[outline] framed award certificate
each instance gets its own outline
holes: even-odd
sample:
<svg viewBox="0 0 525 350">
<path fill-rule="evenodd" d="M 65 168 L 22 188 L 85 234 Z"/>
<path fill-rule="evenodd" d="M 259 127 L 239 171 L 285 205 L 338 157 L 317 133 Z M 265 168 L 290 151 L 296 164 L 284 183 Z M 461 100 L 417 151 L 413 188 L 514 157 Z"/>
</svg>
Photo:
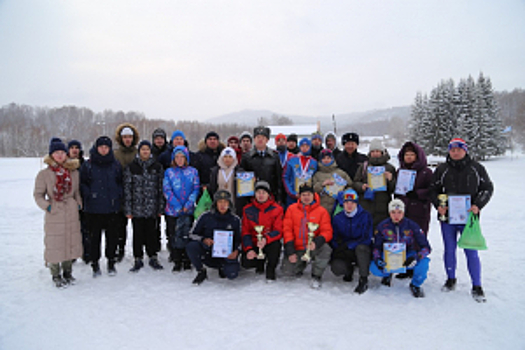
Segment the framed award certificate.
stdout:
<svg viewBox="0 0 525 350">
<path fill-rule="evenodd" d="M 408 192 L 413 190 L 416 177 L 417 171 L 414 170 L 400 169 L 397 177 L 396 182 L 395 194 L 404 195 Z"/>
<path fill-rule="evenodd" d="M 448 208 L 449 224 L 466 224 L 468 217 L 468 211 L 471 206 L 471 199 L 470 195 L 448 195 Z"/>
<path fill-rule="evenodd" d="M 233 231 L 221 230 L 214 230 L 212 253 L 212 258 L 224 258 L 228 256 L 232 253 L 233 241 Z"/>
<path fill-rule="evenodd" d="M 384 271 L 388 273 L 405 273 L 407 268 L 403 265 L 406 260 L 406 247 L 405 243 L 383 243 L 384 260 L 386 264 Z"/>
<path fill-rule="evenodd" d="M 254 196 L 255 179 L 254 172 L 239 172 L 236 177 L 237 185 L 237 197 L 243 197 Z"/>
<path fill-rule="evenodd" d="M 369 166 L 367 169 L 368 181 L 368 185 L 370 189 L 376 192 L 381 191 L 385 191 L 387 190 L 385 174 L 385 166 Z"/>
</svg>

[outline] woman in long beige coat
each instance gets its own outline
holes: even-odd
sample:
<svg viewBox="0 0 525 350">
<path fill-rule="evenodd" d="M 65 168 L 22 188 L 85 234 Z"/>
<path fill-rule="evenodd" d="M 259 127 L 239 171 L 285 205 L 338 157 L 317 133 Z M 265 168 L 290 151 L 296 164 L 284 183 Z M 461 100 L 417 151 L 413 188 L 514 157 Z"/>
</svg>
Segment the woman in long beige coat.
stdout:
<svg viewBox="0 0 525 350">
<path fill-rule="evenodd" d="M 36 204 L 45 211 L 44 226 L 45 235 L 44 240 L 45 247 L 44 258 L 51 272 L 55 285 L 60 288 L 74 283 L 75 279 L 72 275 L 72 260 L 82 256 L 82 242 L 80 228 L 79 213 L 82 203 L 79 187 L 79 174 L 78 170 L 79 164 L 78 160 L 68 159 L 66 146 L 60 139 L 54 138 L 50 142 L 49 154 L 45 156 L 44 161 L 48 167 L 40 171 L 35 179 L 34 197 Z M 63 273 L 61 276 L 61 268 Z"/>
</svg>

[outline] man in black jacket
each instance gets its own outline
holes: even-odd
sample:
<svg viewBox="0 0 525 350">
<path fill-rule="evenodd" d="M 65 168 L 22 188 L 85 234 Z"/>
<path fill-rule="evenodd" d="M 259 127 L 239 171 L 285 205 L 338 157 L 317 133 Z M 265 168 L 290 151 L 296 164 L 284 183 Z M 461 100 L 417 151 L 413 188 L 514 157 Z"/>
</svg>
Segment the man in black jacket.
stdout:
<svg viewBox="0 0 525 350">
<path fill-rule="evenodd" d="M 347 133 L 342 136 L 342 144 L 344 149 L 336 158 L 336 162 L 339 168 L 343 170 L 349 175 L 352 180 L 354 180 L 355 173 L 361 164 L 368 160 L 367 156 L 356 151 L 359 144 L 359 136 L 355 133 Z"/>
<path fill-rule="evenodd" d="M 219 135 L 215 131 L 211 131 L 206 134 L 204 141 L 199 142 L 199 151 L 195 155 L 196 160 L 193 166 L 198 170 L 199 176 L 200 184 L 202 188 L 209 186 L 211 173 L 211 169 L 217 165 L 217 161 L 222 151 L 226 146 L 220 142 Z"/>
<path fill-rule="evenodd" d="M 265 181 L 269 183 L 272 190 L 272 194 L 275 200 L 282 204 L 282 170 L 279 156 L 277 152 L 267 147 L 267 145 L 270 135 L 270 130 L 268 127 L 260 126 L 254 129 L 254 148 L 249 152 L 243 155 L 241 163 L 241 168 L 246 171 L 253 171 L 257 181 Z"/>
<path fill-rule="evenodd" d="M 484 167 L 479 163 L 470 158 L 466 141 L 456 138 L 451 140 L 448 147 L 449 151 L 445 163 L 440 164 L 434 173 L 429 191 L 430 199 L 441 216 L 446 216 L 449 207 L 440 205 L 438 195 L 442 194 L 451 195 L 470 195 L 471 205 L 469 211 L 478 216 L 480 211 L 489 201 L 493 193 L 493 185 Z M 444 260 L 447 279 L 441 291 L 448 292 L 454 290 L 456 285 L 456 255 L 458 232 L 460 237 L 465 225 L 450 224 L 441 220 L 441 227 L 444 244 Z M 471 293 L 474 299 L 479 302 L 486 301 L 481 284 L 481 265 L 477 250 L 464 249 L 468 267 L 473 287 Z"/>
</svg>

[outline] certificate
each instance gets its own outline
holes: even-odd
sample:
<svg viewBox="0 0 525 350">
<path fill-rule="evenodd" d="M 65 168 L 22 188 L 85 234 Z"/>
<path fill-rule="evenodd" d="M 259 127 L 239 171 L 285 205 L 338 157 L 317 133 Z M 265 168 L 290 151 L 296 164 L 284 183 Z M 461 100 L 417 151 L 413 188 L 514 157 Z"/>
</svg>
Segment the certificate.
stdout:
<svg viewBox="0 0 525 350">
<path fill-rule="evenodd" d="M 368 185 L 372 190 L 377 192 L 380 191 L 386 191 L 387 189 L 386 185 L 385 170 L 385 166 L 369 166 L 367 169 L 368 181 Z"/>
<path fill-rule="evenodd" d="M 468 211 L 471 206 L 471 200 L 470 195 L 448 195 L 448 206 L 449 224 L 466 224 L 468 217 Z"/>
<path fill-rule="evenodd" d="M 337 198 L 339 192 L 343 190 L 347 184 L 347 181 L 342 178 L 342 177 L 335 173 L 333 173 L 334 183 L 335 184 L 331 185 L 325 186 L 325 191 L 327 194 L 335 199 Z"/>
<path fill-rule="evenodd" d="M 417 171 L 414 170 L 400 169 L 398 175 L 396 182 L 395 194 L 404 195 L 408 192 L 413 190 L 416 177 Z"/>
<path fill-rule="evenodd" d="M 245 197 L 254 195 L 255 179 L 254 172 L 240 172 L 236 174 L 237 188 L 237 197 Z"/>
<path fill-rule="evenodd" d="M 311 184 L 310 178 L 306 179 L 303 177 L 296 177 L 295 180 L 295 191 L 297 195 L 299 195 L 299 191 L 300 187 L 304 184 Z"/>
<path fill-rule="evenodd" d="M 233 241 L 233 231 L 221 230 L 214 230 L 212 253 L 212 258 L 224 258 L 232 253 Z"/>
<path fill-rule="evenodd" d="M 386 264 L 384 270 L 388 273 L 405 273 L 407 268 L 403 265 L 406 260 L 406 247 L 405 243 L 383 243 L 384 260 Z"/>
</svg>

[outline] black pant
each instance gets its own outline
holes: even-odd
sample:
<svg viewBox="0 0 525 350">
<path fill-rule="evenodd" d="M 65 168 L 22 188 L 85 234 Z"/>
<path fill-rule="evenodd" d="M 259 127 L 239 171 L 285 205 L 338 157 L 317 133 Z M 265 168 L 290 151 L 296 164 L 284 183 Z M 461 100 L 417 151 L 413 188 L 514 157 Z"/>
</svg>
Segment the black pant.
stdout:
<svg viewBox="0 0 525 350">
<path fill-rule="evenodd" d="M 118 229 L 117 227 L 118 233 L 117 244 L 118 252 L 124 252 L 127 240 L 127 231 L 128 219 L 123 212 L 119 212 L 118 215 Z"/>
<path fill-rule="evenodd" d="M 89 219 L 88 220 L 91 236 L 91 258 L 93 262 L 98 262 L 101 255 L 100 246 L 101 248 L 102 229 L 105 231 L 105 241 L 106 239 L 105 255 L 108 260 L 114 260 L 118 237 L 118 229 L 120 217 L 118 213 L 111 213 L 107 214 L 88 214 Z"/>
<path fill-rule="evenodd" d="M 157 250 L 157 244 L 158 242 L 156 232 L 156 228 L 157 218 L 153 217 L 153 218 L 132 218 L 133 234 L 133 254 L 135 258 L 143 258 L 143 247 L 145 246 L 148 257 L 156 256 Z"/>
<path fill-rule="evenodd" d="M 337 276 L 348 275 L 352 275 L 355 263 L 357 264 L 359 271 L 359 277 L 367 277 L 369 273 L 369 269 L 371 258 L 371 250 L 370 246 L 364 245 L 359 245 L 354 249 L 340 248 L 333 250 L 332 258 L 330 263 L 332 272 Z"/>
<path fill-rule="evenodd" d="M 281 242 L 278 240 L 268 244 L 263 248 L 263 252 L 266 255 L 264 260 L 256 258 L 248 260 L 245 253 L 243 253 L 241 261 L 242 266 L 247 269 L 261 267 L 266 263 L 266 271 L 274 272 L 278 264 L 281 251 Z M 254 251 L 258 254 L 259 252 L 259 248 L 254 246 Z"/>
<path fill-rule="evenodd" d="M 81 211 L 79 213 L 81 228 L 82 239 L 83 251 L 83 257 L 82 255 L 83 260 L 87 262 L 91 260 L 91 235 L 88 223 L 89 217 L 88 219 L 88 214 L 85 213 Z"/>
</svg>

